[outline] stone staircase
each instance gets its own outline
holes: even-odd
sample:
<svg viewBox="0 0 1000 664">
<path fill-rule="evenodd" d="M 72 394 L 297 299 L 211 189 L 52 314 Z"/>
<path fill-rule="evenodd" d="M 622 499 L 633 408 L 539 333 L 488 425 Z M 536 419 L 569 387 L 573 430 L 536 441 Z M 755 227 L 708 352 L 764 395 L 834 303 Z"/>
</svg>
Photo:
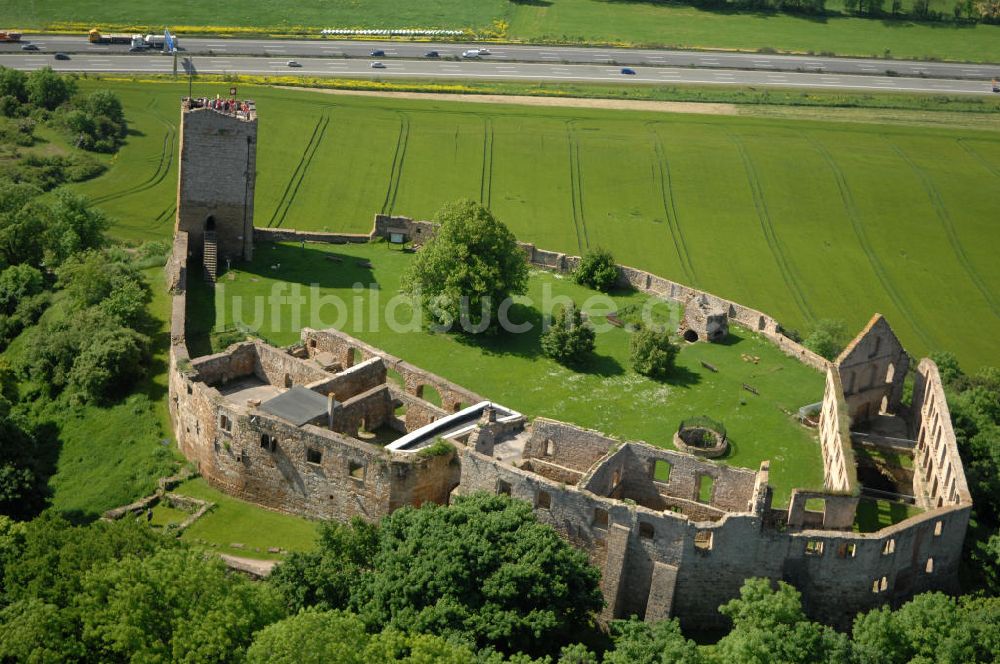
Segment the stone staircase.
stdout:
<svg viewBox="0 0 1000 664">
<path fill-rule="evenodd" d="M 218 271 L 217 240 L 215 231 L 205 231 L 204 235 L 203 258 L 203 262 L 206 280 L 210 282 L 215 282 L 217 277 Z"/>
</svg>

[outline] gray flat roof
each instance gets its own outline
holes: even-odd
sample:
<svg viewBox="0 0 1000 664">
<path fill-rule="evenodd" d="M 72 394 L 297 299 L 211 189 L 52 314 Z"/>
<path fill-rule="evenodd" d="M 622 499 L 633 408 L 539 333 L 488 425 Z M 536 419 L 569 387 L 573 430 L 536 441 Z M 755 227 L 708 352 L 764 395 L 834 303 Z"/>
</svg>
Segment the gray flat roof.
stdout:
<svg viewBox="0 0 1000 664">
<path fill-rule="evenodd" d="M 328 397 L 301 386 L 295 386 L 283 393 L 264 402 L 260 406 L 260 410 L 292 422 L 296 426 L 301 426 L 327 413 L 328 403 Z"/>
</svg>

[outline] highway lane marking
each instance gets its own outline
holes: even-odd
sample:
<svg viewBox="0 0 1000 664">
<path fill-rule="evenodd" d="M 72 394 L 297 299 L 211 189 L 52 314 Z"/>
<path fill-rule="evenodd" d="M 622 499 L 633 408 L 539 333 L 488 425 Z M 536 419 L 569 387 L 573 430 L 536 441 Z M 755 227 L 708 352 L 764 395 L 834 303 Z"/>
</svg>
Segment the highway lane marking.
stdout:
<svg viewBox="0 0 1000 664">
<path fill-rule="evenodd" d="M 786 87 L 807 88 L 878 89 L 886 89 L 890 87 L 897 90 L 917 92 L 947 92 L 961 94 L 987 95 L 992 94 L 988 88 L 976 89 L 948 87 L 942 87 L 950 84 L 941 82 L 931 84 L 934 88 L 903 85 L 894 81 L 874 81 L 868 84 L 857 83 L 837 84 L 815 81 L 806 82 L 787 82 L 773 84 Z M 548 78 L 558 80 L 632 81 L 637 82 L 660 82 L 662 78 L 609 76 L 583 76 L 579 75 L 561 76 L 543 76 L 528 74 L 520 74 L 515 78 L 527 80 L 544 80 Z M 478 74 L 470 76 L 466 73 L 393 71 L 390 75 L 425 77 L 444 76 L 448 77 L 463 76 L 474 78 L 512 78 L 508 75 L 496 74 Z M 73 66 L 72 71 L 91 72 L 99 72 L 144 71 L 141 69 L 126 69 L 114 67 L 85 67 Z M 728 84 L 732 82 L 700 78 L 688 78 L 683 82 L 710 84 Z M 263 69 L 246 69 L 241 72 L 251 74 L 255 73 L 266 74 L 274 71 Z M 296 74 L 324 74 L 326 70 L 298 70 Z M 716 79 L 721 77 L 730 78 L 734 74 L 714 73 Z M 379 74 L 373 72 L 363 72 L 370 76 Z M 154 71 L 162 71 L 158 66 Z M 165 68 L 169 63 L 162 62 Z"/>
</svg>

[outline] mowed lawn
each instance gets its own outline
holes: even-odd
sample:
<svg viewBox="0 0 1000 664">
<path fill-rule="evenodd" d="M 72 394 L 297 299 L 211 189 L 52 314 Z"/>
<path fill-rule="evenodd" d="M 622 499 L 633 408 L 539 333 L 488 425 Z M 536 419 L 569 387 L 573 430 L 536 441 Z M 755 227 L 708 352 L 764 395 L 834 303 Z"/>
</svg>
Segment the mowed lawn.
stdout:
<svg viewBox="0 0 1000 664">
<path fill-rule="evenodd" d="M 574 254 L 599 245 L 611 249 L 619 261 L 700 287 L 770 313 L 789 328 L 805 332 L 819 318 L 842 318 L 852 330 L 861 328 L 874 312 L 884 313 L 913 355 L 951 349 L 967 368 L 999 363 L 994 341 L 1000 333 L 1000 267 L 994 257 L 999 237 L 993 221 L 1000 209 L 1000 136 L 996 132 L 789 120 L 381 99 L 244 87 L 259 102 L 260 122 L 255 224 L 263 226 L 366 233 L 377 211 L 428 218 L 445 202 L 464 196 L 485 202 L 523 241 Z M 117 219 L 113 233 L 128 239 L 170 238 L 176 193 L 176 131 L 183 86 L 168 84 L 111 84 L 124 100 L 135 133 L 101 178 L 79 187 Z M 215 95 L 219 86 L 204 85 L 195 92 Z"/>
<path fill-rule="evenodd" d="M 159 30 L 165 25 L 177 29 L 183 41 L 185 27 L 249 28 L 285 32 L 298 28 L 311 28 L 315 34 L 322 28 L 436 28 L 467 30 L 480 35 L 496 35 L 499 26 L 508 25 L 503 37 L 517 41 L 544 41 L 755 50 L 767 48 L 789 51 L 911 58 L 930 58 L 995 62 L 1000 60 L 1000 26 L 856 18 L 841 13 L 843 1 L 827 1 L 828 16 L 796 16 L 791 14 L 698 8 L 683 3 L 603 0 L 545 0 L 541 1 L 491 0 L 423 0 L 415 3 L 396 0 L 307 0 L 291 3 L 268 0 L 227 3 L 207 3 L 200 0 L 177 0 L 163 6 L 139 0 L 121 0 L 111 3 L 94 0 L 0 0 L 0 13 L 8 27 L 39 29 L 73 26 L 133 26 Z M 930 8 L 950 16 L 954 5 L 948 0 L 931 0 Z M 913 0 L 902 0 L 903 11 L 909 11 Z"/>
<path fill-rule="evenodd" d="M 822 399 L 823 375 L 782 354 L 775 346 L 741 329 L 734 329 L 729 343 L 684 345 L 674 377 L 662 383 L 645 378 L 630 370 L 628 331 L 609 326 L 597 335 L 596 357 L 578 371 L 565 368 L 540 355 L 540 313 L 552 309 L 544 304 L 570 298 L 601 323 L 610 306 L 643 305 L 648 298 L 638 293 L 617 294 L 610 300 L 564 279 L 542 271 L 532 274 L 528 296 L 533 301 L 513 308 L 510 317 L 514 323 L 531 322 L 531 331 L 476 341 L 454 335 L 430 333 L 412 325 L 412 308 L 408 302 L 389 303 L 399 290 L 400 276 L 413 257 L 381 243 L 358 245 L 258 244 L 253 262 L 225 275 L 214 292 L 195 281 L 188 301 L 192 352 L 209 352 L 202 340 L 214 323 L 223 330 L 239 323 L 257 330 L 272 343 L 284 345 L 298 341 L 301 327 L 335 327 L 529 416 L 546 416 L 622 437 L 672 449 L 672 436 L 683 417 L 707 415 L 725 423 L 733 447 L 725 462 L 754 469 L 765 459 L 771 459 L 771 480 L 778 503 L 785 503 L 793 487 L 819 488 L 822 484 L 822 462 L 814 432 L 799 425 L 792 416 L 800 407 Z M 662 302 L 654 304 L 658 315 L 669 315 L 670 305 Z M 403 328 L 389 326 L 387 310 Z M 757 396 L 742 388 L 744 383 L 757 389 Z M 344 303 L 342 312 L 332 301 L 335 297 Z M 707 369 L 702 362 L 713 365 L 718 371 Z"/>
</svg>

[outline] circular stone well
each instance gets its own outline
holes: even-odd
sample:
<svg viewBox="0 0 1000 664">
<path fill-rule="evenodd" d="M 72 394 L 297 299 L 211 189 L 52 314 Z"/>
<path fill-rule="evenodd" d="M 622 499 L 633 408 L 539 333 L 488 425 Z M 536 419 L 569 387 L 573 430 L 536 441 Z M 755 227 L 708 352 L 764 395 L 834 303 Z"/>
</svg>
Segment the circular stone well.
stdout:
<svg viewBox="0 0 1000 664">
<path fill-rule="evenodd" d="M 674 445 L 681 452 L 705 458 L 717 458 L 723 456 L 729 448 L 725 428 L 722 424 L 708 418 L 693 418 L 688 420 L 682 421 L 673 438 Z"/>
</svg>

